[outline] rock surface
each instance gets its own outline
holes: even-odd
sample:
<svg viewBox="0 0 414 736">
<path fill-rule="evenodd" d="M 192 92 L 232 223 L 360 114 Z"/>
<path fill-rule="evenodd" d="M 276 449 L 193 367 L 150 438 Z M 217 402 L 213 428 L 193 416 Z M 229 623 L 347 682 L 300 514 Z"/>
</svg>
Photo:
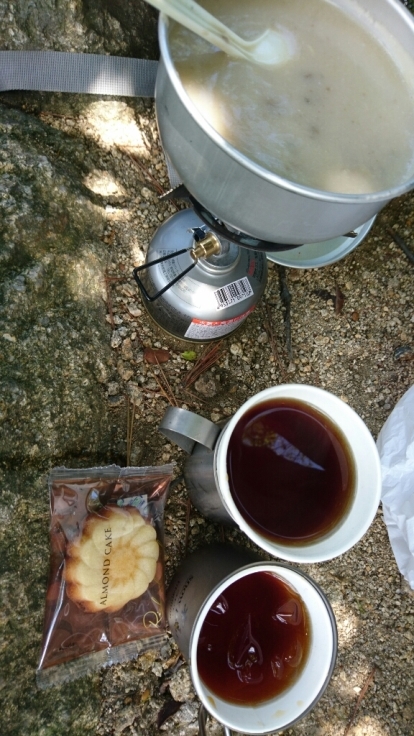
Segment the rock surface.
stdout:
<svg viewBox="0 0 414 736">
<path fill-rule="evenodd" d="M 375 438 L 396 402 L 414 381 L 414 314 L 412 304 L 414 267 L 389 234 L 390 227 L 413 249 L 414 197 L 410 193 L 387 205 L 362 243 L 342 261 L 320 269 L 281 268 L 271 262 L 265 296 L 242 328 L 222 342 L 217 362 L 188 388 L 183 381 L 195 364 L 186 354 L 193 349 L 199 358 L 203 346 L 181 342 L 160 331 L 148 317 L 130 273 L 142 263 L 155 228 L 183 205 L 157 198 L 169 185 L 151 100 L 49 94 L 9 93 L 0 95 L 0 409 L 1 425 L 0 468 L 0 733 L 5 736 L 99 735 L 150 736 L 162 732 L 178 736 L 196 736 L 198 703 L 187 670 L 171 637 L 161 651 L 150 651 L 129 664 L 115 666 L 50 690 L 37 690 L 35 676 L 40 651 L 49 557 L 47 473 L 53 466 L 84 467 L 110 463 L 143 465 L 175 462 L 175 480 L 165 511 L 166 583 L 188 551 L 222 538 L 252 547 L 239 532 L 211 523 L 187 505 L 187 493 L 181 478 L 185 455 L 158 432 L 159 423 L 170 401 L 217 421 L 226 420 L 249 396 L 273 384 L 285 382 L 311 383 L 339 395 L 361 415 Z M 321 701 L 305 719 L 283 733 L 294 736 L 409 736 L 413 733 L 414 703 L 413 649 L 414 595 L 397 570 L 380 509 L 368 533 L 349 553 L 329 562 L 305 567 L 330 599 L 338 623 L 339 651 L 333 678 Z M 52 4 L 46 1 L 5 3 L 0 1 L 0 16 L 6 19 L 0 33 L 1 48 L 47 48 L 157 57 L 154 16 L 146 4 L 96 0 Z M 143 357 L 146 348 L 168 351 L 169 358 L 160 367 Z M 287 341 L 283 285 L 291 295 L 291 346 Z M 157 722 L 172 700 L 181 705 L 159 728 Z M 209 736 L 224 733 L 217 723 L 208 721 Z M 132 436 L 127 434 L 127 410 L 134 415 Z"/>
<path fill-rule="evenodd" d="M 158 48 L 156 28 L 158 12 L 143 0 L 73 0 L 69 3 L 46 0 L 17 0 L 13 3 L 1 0 L 0 5 L 0 15 L 2 22 L 0 37 L 2 50 L 16 50 L 29 49 L 112 54 L 119 56 L 158 59 Z"/>
</svg>

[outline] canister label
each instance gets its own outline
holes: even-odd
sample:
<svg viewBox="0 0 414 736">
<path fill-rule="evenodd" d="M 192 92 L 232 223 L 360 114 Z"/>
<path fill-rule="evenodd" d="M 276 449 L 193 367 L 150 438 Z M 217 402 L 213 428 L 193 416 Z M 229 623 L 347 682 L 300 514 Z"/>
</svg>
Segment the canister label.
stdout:
<svg viewBox="0 0 414 736">
<path fill-rule="evenodd" d="M 254 309 L 253 305 L 251 308 L 242 314 L 232 319 L 217 321 L 210 321 L 197 319 L 193 319 L 185 334 L 185 337 L 191 339 L 209 340 L 223 336 L 235 330 L 247 317 Z"/>
</svg>

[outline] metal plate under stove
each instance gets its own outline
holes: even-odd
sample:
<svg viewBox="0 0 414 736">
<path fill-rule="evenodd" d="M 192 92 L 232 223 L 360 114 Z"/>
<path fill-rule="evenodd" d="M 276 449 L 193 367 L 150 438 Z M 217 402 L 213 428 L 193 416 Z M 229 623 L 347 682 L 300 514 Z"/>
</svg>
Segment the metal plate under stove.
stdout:
<svg viewBox="0 0 414 736">
<path fill-rule="evenodd" d="M 355 249 L 367 235 L 376 219 L 376 215 L 367 222 L 361 226 L 355 229 L 355 235 L 352 236 L 346 235 L 317 243 L 311 243 L 296 247 L 287 251 L 279 252 L 265 252 L 269 261 L 291 268 L 306 269 L 319 268 L 333 264 L 342 259 L 355 250 Z"/>
</svg>

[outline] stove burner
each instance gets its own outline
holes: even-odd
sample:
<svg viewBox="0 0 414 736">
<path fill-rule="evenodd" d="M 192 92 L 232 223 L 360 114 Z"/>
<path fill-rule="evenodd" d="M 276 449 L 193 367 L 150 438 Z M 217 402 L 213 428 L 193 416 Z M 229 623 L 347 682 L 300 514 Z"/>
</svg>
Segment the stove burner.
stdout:
<svg viewBox="0 0 414 736">
<path fill-rule="evenodd" d="M 235 230 L 228 226 L 209 211 L 193 197 L 183 183 L 160 197 L 161 200 L 168 199 L 185 199 L 190 201 L 196 213 L 203 222 L 209 226 L 212 230 L 226 239 L 242 247 L 259 251 L 268 252 L 280 252 L 294 249 L 300 246 L 296 244 L 287 244 L 267 241 L 255 238 L 241 231 Z"/>
</svg>

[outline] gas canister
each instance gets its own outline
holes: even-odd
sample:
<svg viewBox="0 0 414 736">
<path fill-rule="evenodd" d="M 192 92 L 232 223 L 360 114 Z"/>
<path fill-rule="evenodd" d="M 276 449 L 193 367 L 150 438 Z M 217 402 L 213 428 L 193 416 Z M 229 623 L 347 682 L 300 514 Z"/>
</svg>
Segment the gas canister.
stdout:
<svg viewBox="0 0 414 736">
<path fill-rule="evenodd" d="M 158 228 L 149 247 L 145 264 L 134 269 L 134 277 L 140 288 L 145 306 L 153 319 L 163 329 L 176 337 L 193 342 L 206 342 L 219 339 L 237 329 L 253 310 L 263 294 L 267 278 L 267 262 L 265 253 L 242 247 L 211 230 L 191 208 L 177 212 Z"/>
</svg>

